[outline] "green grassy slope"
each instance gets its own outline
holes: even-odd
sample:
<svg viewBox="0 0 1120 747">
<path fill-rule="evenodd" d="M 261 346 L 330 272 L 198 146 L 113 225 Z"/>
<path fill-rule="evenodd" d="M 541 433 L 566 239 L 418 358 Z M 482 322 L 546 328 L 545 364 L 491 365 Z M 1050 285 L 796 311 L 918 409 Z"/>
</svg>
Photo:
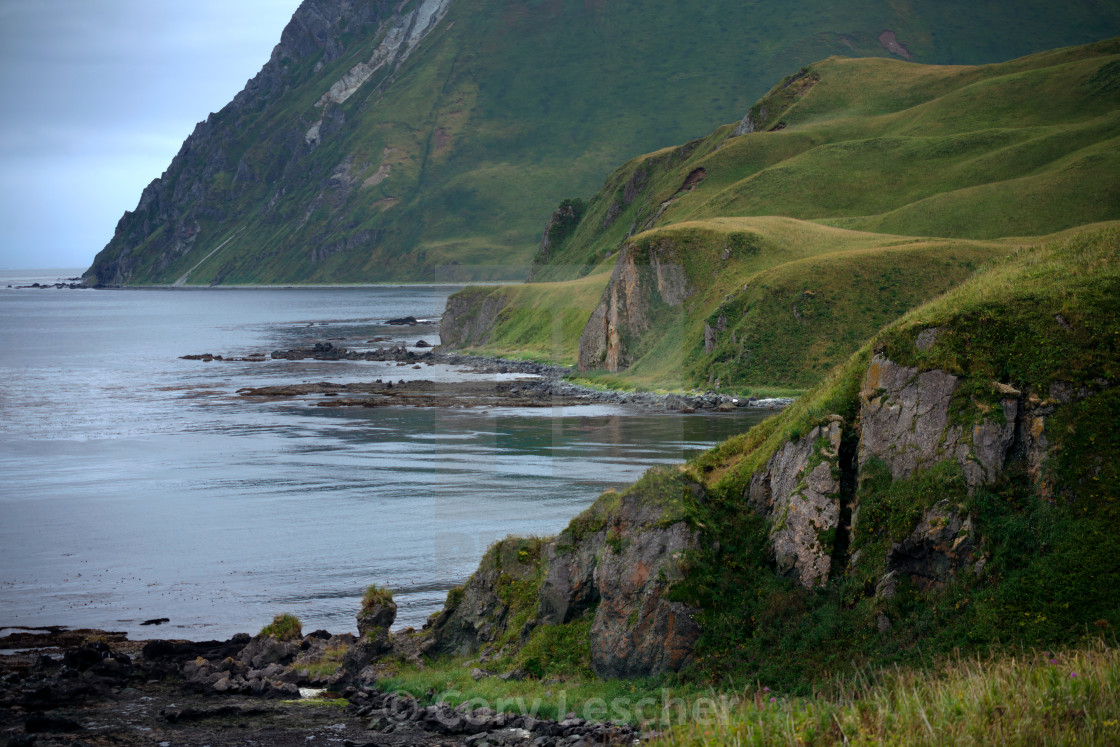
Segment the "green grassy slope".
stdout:
<svg viewBox="0 0 1120 747">
<path fill-rule="evenodd" d="M 677 590 L 683 598 L 704 606 L 701 669 L 717 679 L 743 676 L 789 687 L 802 687 L 859 663 L 915 660 L 960 648 L 975 650 L 998 644 L 1049 647 L 1120 626 L 1120 547 L 1114 528 L 1120 517 L 1120 473 L 1115 455 L 1120 445 L 1114 423 L 1120 415 L 1120 321 L 1114 302 L 1120 295 L 1120 227 L 1114 225 L 1016 252 L 951 292 L 902 316 L 785 412 L 694 460 L 687 469 L 709 486 L 709 496 L 688 506 L 694 521 L 706 533 L 690 579 Z M 752 477 L 784 443 L 838 413 L 851 423 L 859 407 L 859 389 L 874 350 L 901 364 L 950 372 L 961 378 L 960 419 L 986 410 L 993 380 L 1012 386 L 1052 415 L 1045 426 L 1052 442 L 1040 477 L 1014 458 L 998 482 L 968 494 L 956 463 L 943 463 L 908 480 L 893 481 L 869 464 L 860 469 L 849 570 L 834 576 L 822 591 L 808 592 L 776 574 L 767 560 L 766 523 L 744 505 L 744 490 Z M 911 533 L 923 510 L 943 498 L 960 501 L 972 516 L 981 542 L 977 555 L 989 558 L 982 572 L 962 574 L 939 591 L 907 586 L 889 601 L 875 595 L 875 585 L 883 575 L 889 548 Z M 914 345 L 918 334 L 932 326 L 942 330 L 937 342 L 923 353 Z M 1055 399 L 1055 385 L 1088 392 L 1084 399 Z M 893 621 L 890 630 L 877 629 L 879 614 Z"/>
<path fill-rule="evenodd" d="M 704 386 L 743 393 L 773 393 L 803 390 L 862 345 L 875 331 L 907 310 L 953 287 L 982 265 L 1019 244 L 999 241 L 925 240 L 833 228 L 786 218 L 732 218 L 687 222 L 635 236 L 636 246 L 657 246 L 662 254 L 672 251 L 697 290 L 682 308 L 656 308 L 652 323 L 657 332 L 635 342 L 636 364 L 620 375 L 586 372 L 588 379 L 609 386 L 676 389 Z M 462 295 L 503 299 L 504 308 L 487 343 L 469 348 L 477 353 L 515 355 L 572 364 L 586 321 L 600 300 L 610 275 L 600 270 L 577 280 L 470 289 Z M 718 331 L 715 350 L 705 352 L 704 324 Z"/>
<path fill-rule="evenodd" d="M 499 300 L 502 308 L 491 333 L 485 343 L 470 345 L 471 353 L 530 359 L 564 365 L 574 365 L 577 343 L 588 317 L 599 301 L 603 288 L 610 274 L 598 273 L 574 281 L 554 283 L 529 283 L 494 287 L 473 286 L 459 293 L 475 306 L 480 306 L 485 298 Z"/>
<path fill-rule="evenodd" d="M 976 268 L 1009 249 L 1005 243 L 943 240 L 913 240 L 897 236 L 840 230 L 785 218 L 727 218 L 684 223 L 644 233 L 632 239 L 637 247 L 657 246 L 663 262 L 667 253 L 677 258 L 697 291 L 679 308 L 661 308 L 653 323 L 654 332 L 629 341 L 636 363 L 616 375 L 587 374 L 601 381 L 664 388 L 702 387 L 747 394 L 807 388 L 866 341 L 875 331 L 905 311 L 945 291 L 967 278 Z M 706 350 L 705 325 L 716 336 L 714 349 Z M 727 251 L 738 242 L 744 249 Z"/>
<path fill-rule="evenodd" d="M 658 527 L 682 519 L 699 535 L 668 592 L 671 599 L 694 606 L 701 632 L 691 667 L 658 680 L 629 683 L 632 693 L 660 685 L 737 692 L 746 684 L 799 694 L 824 691 L 860 671 L 902 663 L 922 667 L 952 656 L 1062 648 L 1113 635 L 1120 621 L 1120 462 L 1115 456 L 1120 448 L 1120 316 L 1114 312 L 1120 293 L 1120 222 L 1082 229 L 1003 254 L 963 283 L 891 322 L 785 411 L 675 469 L 656 468 L 621 494 L 610 490 L 559 535 L 562 544 L 602 529 L 625 495 L 640 496 L 642 506 L 661 513 Z M 999 423 L 1000 403 L 1015 398 L 1017 433 L 991 479 L 970 486 L 956 455 L 894 480 L 889 465 L 876 458 L 863 459 L 860 415 L 877 394 L 861 390 L 876 353 L 923 373 L 935 370 L 956 376 L 946 424 Z M 844 473 L 838 498 L 851 511 L 844 528 L 850 543 L 832 545 L 832 562 L 825 583 L 810 590 L 777 566 L 772 535 L 787 518 L 784 512 L 762 512 L 749 485 L 781 449 L 834 422 L 844 423 L 839 459 L 832 468 Z M 588 616 L 560 625 L 522 626 L 537 612 L 537 591 L 545 568 L 538 564 L 535 585 L 507 582 L 497 594 L 517 595 L 514 621 L 494 647 L 501 650 L 495 668 L 520 666 L 540 678 L 531 688 L 559 677 L 582 683 L 588 675 Z M 903 545 L 935 505 L 943 522 L 949 510 L 969 519 L 954 543 L 932 544 L 911 555 Z M 932 577 L 906 564 L 937 554 L 959 567 Z M 414 682 L 428 687 L 464 662 L 442 662 Z M 890 407 L 918 420 L 924 405 L 920 394 L 910 401 L 892 400 Z M 1026 432 L 1044 456 L 1033 462 Z M 881 584 L 893 570 L 894 590 L 884 594 Z M 805 481 L 813 458 L 794 477 Z M 541 542 L 513 538 L 509 547 Z M 828 261 L 827 253 L 798 262 Z"/>
<path fill-rule="evenodd" d="M 780 215 L 881 232 L 921 236 L 988 238 L 1016 235 L 1040 235 L 1120 216 L 1120 199 L 1114 178 L 1120 133 L 1120 39 L 1044 53 L 1006 63 L 976 67 L 925 67 L 888 60 L 829 59 L 806 67 L 797 79 L 783 81 L 751 110 L 766 112 L 755 133 L 730 138 L 730 128 L 721 128 L 704 140 L 637 158 L 615 173 L 589 206 L 587 216 L 570 239 L 551 254 L 550 263 L 559 266 L 595 265 L 618 246 L 632 224 L 641 229 L 712 217 Z M 627 202 L 622 194 L 638 170 L 646 173 L 641 194 Z M 682 186 L 696 169 L 703 169 L 704 179 L 682 192 Z M 625 208 L 604 231 L 612 206 Z"/>
<path fill-rule="evenodd" d="M 1011 235 L 1038 235 L 1120 215 L 1120 191 L 1108 175 L 1117 173 L 1120 130 L 1120 42 L 1097 44 L 1094 55 L 1083 59 L 1084 49 L 975 70 L 945 69 L 932 81 L 927 73 L 906 87 L 898 84 L 912 75 L 908 67 L 879 60 L 863 66 L 856 61 L 832 60 L 810 68 L 821 80 L 780 116 L 785 128 L 763 137 L 793 140 L 796 154 L 757 168 L 743 168 L 735 150 L 752 148 L 751 135 L 698 163 L 714 177 L 667 211 L 662 220 L 711 215 L 785 214 L 806 219 L 831 219 L 835 225 L 902 234 L 986 238 Z M 852 107 L 853 88 L 874 87 L 886 79 L 892 81 L 876 100 Z M 919 85 L 927 99 L 913 104 Z M 945 91 L 946 77 L 954 86 Z"/>
<path fill-rule="evenodd" d="M 565 3 L 525 2 L 514 7 L 491 0 L 454 0 L 444 21 L 389 79 L 373 79 L 327 115 L 317 147 L 304 144 L 304 133 L 324 114 L 313 103 L 353 65 L 368 58 L 378 37 L 347 36 L 346 55 L 327 64 L 315 57 L 292 61 L 287 91 L 254 112 L 223 110 L 165 177 L 170 204 L 141 206 L 122 221 L 121 230 L 91 268 L 93 276 L 135 283 L 171 283 L 199 263 L 188 282 L 339 282 L 450 279 L 457 273 L 483 277 L 522 276 L 550 210 L 563 197 L 591 193 L 612 163 L 707 132 L 717 123 L 737 119 L 773 80 L 828 54 L 890 56 L 877 37 L 885 29 L 894 30 L 916 60 L 926 62 L 988 62 L 1064 43 L 1080 43 L 1120 30 L 1120 11 L 1086 1 L 1060 7 L 1038 1 L 987 4 L 870 0 L 841 4 L 810 0 L 788 3 Z"/>
<path fill-rule="evenodd" d="M 996 255 L 1064 230 L 1120 216 L 1120 39 L 979 67 L 930 67 L 880 59 L 830 59 L 809 66 L 775 88 L 752 109 L 757 132 L 734 137 L 727 125 L 706 138 L 633 159 L 610 176 L 573 231 L 536 264 L 535 280 L 557 282 L 589 274 L 604 277 L 623 247 L 644 257 L 651 246 L 683 265 L 695 292 L 682 307 L 659 309 L 654 334 L 627 339 L 633 364 L 622 373 L 590 375 L 611 384 L 676 388 L 700 386 L 739 392 L 804 389 L 858 348 L 876 330 L 910 308 L 948 290 Z M 742 256 L 728 250 L 739 234 L 753 249 Z M 705 326 L 716 333 L 716 346 L 705 345 Z M 574 351 L 579 336 L 570 335 L 563 342 Z"/>
</svg>

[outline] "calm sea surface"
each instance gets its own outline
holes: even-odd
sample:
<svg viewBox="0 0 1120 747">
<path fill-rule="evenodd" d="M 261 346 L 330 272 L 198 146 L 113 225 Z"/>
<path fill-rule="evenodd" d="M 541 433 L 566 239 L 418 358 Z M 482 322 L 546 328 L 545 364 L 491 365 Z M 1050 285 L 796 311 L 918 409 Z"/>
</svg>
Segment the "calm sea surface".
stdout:
<svg viewBox="0 0 1120 747">
<path fill-rule="evenodd" d="M 680 461 L 759 420 L 764 414 L 670 415 L 612 406 L 530 410 L 379 408 L 370 410 L 324 409 L 299 402 L 253 403 L 236 396 L 239 387 L 308 381 L 481 377 L 446 366 L 406 367 L 390 363 L 290 361 L 204 363 L 179 359 L 187 354 L 241 355 L 329 340 L 355 348 L 381 334 L 409 343 L 439 341 L 431 328 L 402 335 L 381 325 L 389 317 L 437 318 L 452 287 L 393 287 L 312 289 L 22 290 L 6 288 L 80 274 L 64 270 L 0 272 L 0 627 L 46 625 L 107 628 L 150 637 L 211 638 L 256 631 L 279 611 L 295 612 L 308 630 L 352 631 L 361 591 L 372 582 L 392 586 L 400 607 L 397 626 L 418 625 L 441 606 L 447 590 L 465 580 L 490 542 L 508 534 L 553 535 L 607 487 L 629 484 L 651 465 Z M 172 621 L 161 628 L 139 627 L 144 620 L 165 617 Z"/>
</svg>

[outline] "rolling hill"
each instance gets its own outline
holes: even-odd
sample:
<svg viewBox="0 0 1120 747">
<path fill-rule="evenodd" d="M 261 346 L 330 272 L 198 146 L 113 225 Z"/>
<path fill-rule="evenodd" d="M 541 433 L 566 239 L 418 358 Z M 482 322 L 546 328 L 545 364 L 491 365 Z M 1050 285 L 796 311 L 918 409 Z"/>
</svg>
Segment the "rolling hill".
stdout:
<svg viewBox="0 0 1120 747">
<path fill-rule="evenodd" d="M 569 322 L 560 342 L 549 326 L 533 331 L 517 304 L 505 304 L 487 331 L 465 345 L 494 352 L 508 339 L 506 319 L 519 325 L 520 350 L 566 361 L 611 384 L 672 388 L 707 387 L 732 391 L 804 389 L 902 312 L 942 293 L 999 255 L 1058 233 L 1120 217 L 1120 43 L 1112 40 L 984 66 L 924 66 L 884 59 L 831 58 L 807 66 L 760 98 L 738 125 L 725 125 L 704 139 L 637 157 L 612 174 L 579 216 L 536 257 L 534 290 L 518 290 L 516 297 L 538 299 L 555 298 L 586 313 L 588 322 L 578 334 Z M 605 287 L 597 303 L 586 302 L 592 277 Z M 561 290 L 573 278 L 581 278 L 578 295 Z"/>
</svg>

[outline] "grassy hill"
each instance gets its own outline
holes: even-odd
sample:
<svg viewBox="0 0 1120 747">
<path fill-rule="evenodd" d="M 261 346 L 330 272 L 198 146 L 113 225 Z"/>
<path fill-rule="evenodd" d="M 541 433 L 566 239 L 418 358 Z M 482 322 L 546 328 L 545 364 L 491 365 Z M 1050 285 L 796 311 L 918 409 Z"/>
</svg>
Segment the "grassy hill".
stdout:
<svg viewBox="0 0 1120 747">
<path fill-rule="evenodd" d="M 627 705 L 625 719 L 653 719 L 665 744 L 750 744 L 919 743 L 1113 743 L 1117 732 L 1115 631 L 1120 624 L 1120 542 L 1114 529 L 1120 514 L 1120 440 L 1114 424 L 1120 413 L 1120 318 L 1113 309 L 1120 294 L 1120 223 L 1113 222 L 1008 252 L 961 284 L 885 326 L 790 408 L 675 469 L 656 468 L 623 492 L 608 491 L 555 538 L 508 538 L 492 548 L 478 574 L 450 595 L 443 619 L 473 597 L 468 614 L 498 610 L 503 627 L 477 634 L 486 665 L 493 673 L 521 668 L 527 679 L 471 678 L 479 653 L 388 665 L 393 686 L 421 697 L 480 698 L 514 710 L 518 697 L 538 699 L 547 713 L 603 718 L 602 702 Z M 630 600 L 629 630 L 649 625 L 647 598 L 661 595 L 698 623 L 699 635 L 688 666 L 644 679 L 595 680 L 595 629 L 613 584 L 645 574 L 653 589 Z M 808 585 L 780 562 L 777 539 L 792 521 L 776 492 L 776 472 L 794 500 L 830 474 L 839 491 L 827 496 L 841 505 L 837 526 L 802 540 L 832 560 L 820 582 Z M 893 474 L 915 445 L 882 457 L 872 454 L 878 435 L 868 422 L 904 412 L 917 432 L 941 409 L 935 437 L 919 448 L 931 460 L 906 474 Z M 544 601 L 559 588 L 579 599 L 580 587 L 563 585 L 568 573 L 640 556 L 646 564 L 630 573 L 594 575 L 602 599 L 586 603 L 570 618 L 547 617 Z M 980 477 L 969 470 L 993 428 L 1005 442 L 995 469 Z M 674 552 L 659 541 L 684 523 L 694 535 L 690 549 Z M 891 385 L 878 375 L 887 364 L 904 368 L 905 377 Z M 481 571 L 507 555 L 506 574 Z M 479 608 L 480 588 L 501 602 Z M 653 706 L 637 716 L 632 705 L 644 698 Z M 938 405 L 935 380 L 951 386 Z M 945 446 L 964 434 L 968 449 Z"/>
<path fill-rule="evenodd" d="M 918 648 L 930 652 L 1002 643 L 1044 646 L 1120 625 L 1120 554 L 1114 531 L 1120 487 L 1113 420 L 1120 412 L 1120 318 L 1112 311 L 1120 286 L 1120 229 L 1115 225 L 1015 252 L 955 290 L 908 313 L 882 331 L 792 407 L 748 433 L 732 439 L 694 461 L 689 468 L 720 498 L 692 505 L 697 523 L 710 529 L 715 556 L 704 555 L 685 595 L 705 602 L 705 646 L 714 672 L 747 667 L 786 683 L 805 682 L 864 657 L 880 660 L 915 657 Z M 784 442 L 796 440 L 834 412 L 853 423 L 860 408 L 862 382 L 875 351 L 902 365 L 948 372 L 960 379 L 956 417 L 969 424 L 989 415 L 992 403 L 1013 389 L 1045 420 L 1049 457 L 1037 471 L 1022 452 L 1011 451 L 1005 474 L 989 485 L 968 491 L 954 465 L 943 463 L 908 480 L 877 473 L 873 462 L 863 465 L 853 500 L 860 507 L 847 557 L 861 559 L 819 594 L 803 594 L 775 575 L 759 552 L 765 547 L 766 525 L 742 507 L 745 487 Z M 982 540 L 977 556 L 989 558 L 982 571 L 961 575 L 932 595 L 915 586 L 887 601 L 875 590 L 893 546 L 913 530 L 922 511 L 945 497 L 962 502 Z M 937 342 L 924 350 L 914 344 L 920 332 L 938 328 Z M 878 613 L 894 620 L 890 631 L 874 633 Z M 738 631 L 727 628 L 737 619 L 754 624 Z M 1008 385 L 1008 390 L 993 389 L 993 381 Z"/>
<path fill-rule="evenodd" d="M 611 166 L 643 153 L 707 133 L 718 123 L 738 119 L 774 80 L 828 54 L 909 58 L 927 63 L 982 63 L 1120 32 L 1120 10 L 1085 0 L 1060 6 L 1039 1 L 988 4 L 867 0 L 839 5 L 821 0 L 687 3 L 501 3 L 490 0 L 414 0 L 398 7 L 364 1 L 341 11 L 328 0 L 307 0 L 299 13 L 334 19 L 303 46 L 291 42 L 302 27 L 294 23 L 266 70 L 234 102 L 202 123 L 164 175 L 151 185 L 91 268 L 88 276 L 101 283 L 245 283 L 522 278 L 550 210 L 561 198 L 592 193 Z M 445 12 L 409 54 L 399 55 L 341 101 L 323 101 L 326 93 L 371 59 L 399 19 L 432 6 Z M 912 68 L 900 63 L 888 73 Z"/>
<path fill-rule="evenodd" d="M 829 59 L 808 66 L 782 82 L 750 110 L 746 135 L 728 124 L 702 140 L 640 156 L 616 171 L 588 204 L 577 226 L 538 259 L 533 278 L 548 296 L 562 298 L 565 280 L 578 277 L 588 317 L 587 284 L 597 276 L 608 289 L 607 271 L 625 261 L 668 263 L 682 266 L 692 292 L 682 304 L 668 303 L 649 290 L 653 334 L 622 332 L 630 361 L 607 374 L 587 373 L 611 384 L 674 388 L 702 386 L 739 392 L 805 389 L 899 314 L 953 287 L 996 256 L 1064 230 L 1120 217 L 1120 39 L 991 65 L 934 67 L 882 59 Z M 555 335 L 544 336 L 509 307 L 505 318 L 518 319 L 520 350 L 572 360 L 580 338 L 567 326 L 560 357 L 555 355 Z M 492 339 L 504 339 L 504 327 L 498 323 Z"/>
</svg>

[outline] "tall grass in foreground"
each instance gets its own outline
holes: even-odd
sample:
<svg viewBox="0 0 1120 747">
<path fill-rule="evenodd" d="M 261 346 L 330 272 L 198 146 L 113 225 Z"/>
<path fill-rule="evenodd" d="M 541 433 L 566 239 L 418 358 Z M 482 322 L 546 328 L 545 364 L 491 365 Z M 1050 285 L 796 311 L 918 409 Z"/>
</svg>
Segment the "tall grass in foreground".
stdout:
<svg viewBox="0 0 1120 747">
<path fill-rule="evenodd" d="M 720 744 L 731 745 L 814 745 L 837 744 L 867 745 L 1074 744 L 1120 744 L 1120 650 L 1099 642 L 1061 653 L 1046 651 L 1020 655 L 956 660 L 933 672 L 897 670 L 880 673 L 874 682 L 862 676 L 837 685 L 835 697 L 787 698 L 775 695 L 764 688 L 750 693 L 722 719 L 688 723 L 668 729 L 656 744 L 667 746 Z"/>
</svg>

